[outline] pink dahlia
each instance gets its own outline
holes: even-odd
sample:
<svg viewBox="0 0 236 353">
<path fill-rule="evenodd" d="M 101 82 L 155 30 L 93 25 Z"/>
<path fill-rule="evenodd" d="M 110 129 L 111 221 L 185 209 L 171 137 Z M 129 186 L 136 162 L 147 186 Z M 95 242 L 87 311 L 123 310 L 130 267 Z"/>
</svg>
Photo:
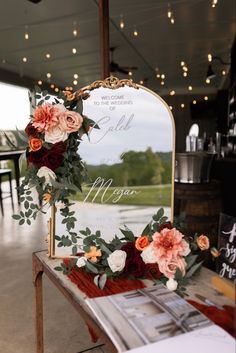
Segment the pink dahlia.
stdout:
<svg viewBox="0 0 236 353">
<path fill-rule="evenodd" d="M 161 233 L 157 232 L 153 235 L 153 248 L 158 260 L 163 258 L 169 260 L 175 257 L 180 256 L 187 256 L 190 251 L 188 243 L 183 239 L 184 235 L 179 231 L 175 228 L 170 229 L 166 228 L 165 228 L 160 231 L 160 232 Z"/>
<path fill-rule="evenodd" d="M 38 106 L 35 110 L 33 118 L 32 126 L 36 128 L 39 132 L 45 132 L 52 128 L 53 127 L 58 124 L 58 113 L 59 113 L 58 109 L 54 106 L 50 104 L 46 104 L 44 105 Z"/>
</svg>

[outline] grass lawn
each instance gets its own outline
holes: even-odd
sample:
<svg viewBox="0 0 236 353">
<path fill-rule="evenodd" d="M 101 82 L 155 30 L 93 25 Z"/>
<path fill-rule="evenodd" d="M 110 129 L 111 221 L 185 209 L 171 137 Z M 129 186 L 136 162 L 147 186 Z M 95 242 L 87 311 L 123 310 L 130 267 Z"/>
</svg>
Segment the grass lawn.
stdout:
<svg viewBox="0 0 236 353">
<path fill-rule="evenodd" d="M 171 202 L 171 185 L 167 185 L 155 186 L 149 185 L 151 186 L 120 187 L 105 187 L 99 191 L 99 188 L 94 188 L 92 191 L 90 188 L 86 187 L 83 188 L 83 194 L 79 193 L 74 197 L 74 200 L 83 201 L 86 199 L 87 202 L 100 203 L 112 204 L 129 205 L 135 205 L 158 206 L 170 206 Z"/>
</svg>

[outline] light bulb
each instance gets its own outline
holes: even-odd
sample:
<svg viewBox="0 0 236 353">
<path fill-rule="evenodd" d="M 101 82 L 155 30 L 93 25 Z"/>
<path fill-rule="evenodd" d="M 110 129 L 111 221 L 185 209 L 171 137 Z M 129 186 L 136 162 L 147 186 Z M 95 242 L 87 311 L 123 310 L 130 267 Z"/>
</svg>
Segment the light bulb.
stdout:
<svg viewBox="0 0 236 353">
<path fill-rule="evenodd" d="M 168 18 L 171 18 L 172 14 L 172 13 L 169 9 L 167 13 Z"/>
<path fill-rule="evenodd" d="M 51 56 L 50 53 L 48 53 L 45 55 L 47 59 L 50 59 Z"/>
<path fill-rule="evenodd" d="M 205 82 L 208 84 L 210 84 L 210 79 L 208 78 L 206 78 Z"/>
<path fill-rule="evenodd" d="M 160 78 L 160 74 L 156 74 L 156 77 L 159 78 Z"/>
<path fill-rule="evenodd" d="M 134 36 L 138 36 L 138 32 L 136 28 L 134 28 L 133 36 L 134 34 Z"/>
<path fill-rule="evenodd" d="M 121 14 L 120 19 L 120 24 L 119 24 L 121 29 L 123 29 L 125 26 L 123 17 Z"/>
<path fill-rule="evenodd" d="M 212 62 L 212 54 L 208 54 L 207 56 L 208 58 L 208 62 Z"/>
<path fill-rule="evenodd" d="M 163 81 L 161 81 L 160 84 L 163 85 L 166 83 Z"/>
<path fill-rule="evenodd" d="M 78 53 L 77 52 L 76 48 L 72 48 L 72 53 L 74 54 Z"/>
<path fill-rule="evenodd" d="M 182 60 L 180 64 L 182 65 L 180 66 L 185 66 L 185 62 L 183 61 Z"/>
<path fill-rule="evenodd" d="M 78 34 L 76 27 L 74 30 L 73 28 L 73 36 L 76 37 L 77 37 L 77 33 Z"/>
<path fill-rule="evenodd" d="M 191 89 L 193 89 L 191 85 L 189 87 L 188 85 L 188 90 L 191 91 L 193 90 Z"/>
<path fill-rule="evenodd" d="M 49 86 L 53 89 L 55 86 L 56 85 L 52 84 Z"/>
<path fill-rule="evenodd" d="M 59 88 L 58 90 L 57 86 L 54 90 L 55 92 L 59 92 Z"/>
<path fill-rule="evenodd" d="M 73 75 L 74 79 L 78 79 L 79 75 L 78 77 L 78 74 L 75 74 Z"/>
<path fill-rule="evenodd" d="M 28 32 L 25 32 L 24 36 L 25 40 L 28 40 L 29 38 L 29 36 Z"/>
<path fill-rule="evenodd" d="M 77 85 L 79 83 L 77 82 L 79 81 L 75 80 L 73 82 L 74 85 Z"/>
<path fill-rule="evenodd" d="M 175 91 L 173 90 L 171 91 L 170 92 L 169 94 L 172 96 L 175 95 Z"/>
<path fill-rule="evenodd" d="M 42 81 L 40 80 L 36 83 L 38 83 L 38 85 L 42 85 Z"/>
<path fill-rule="evenodd" d="M 169 108 L 172 112 L 173 107 L 171 106 L 169 106 Z"/>
<path fill-rule="evenodd" d="M 175 22 L 174 17 L 172 17 L 170 21 L 171 21 L 172 24 L 176 23 Z"/>
<path fill-rule="evenodd" d="M 143 82 L 145 81 L 141 80 L 138 82 L 142 85 L 145 83 Z"/>
<path fill-rule="evenodd" d="M 195 105 L 197 103 L 196 99 L 195 101 L 194 99 L 192 103 Z"/>
<path fill-rule="evenodd" d="M 185 106 L 185 104 L 183 102 L 181 105 L 182 110 Z"/>
<path fill-rule="evenodd" d="M 165 79 L 165 74 L 161 74 L 161 79 Z"/>
<path fill-rule="evenodd" d="M 224 70 L 222 70 L 222 75 L 226 75 L 226 71 Z"/>
<path fill-rule="evenodd" d="M 183 66 L 183 71 L 187 72 L 188 70 L 187 66 Z"/>
<path fill-rule="evenodd" d="M 186 77 L 187 77 L 187 72 L 183 72 L 183 76 Z"/>
<path fill-rule="evenodd" d="M 51 76 L 51 73 L 48 73 L 46 74 L 47 78 L 51 78 L 52 74 Z"/>
<path fill-rule="evenodd" d="M 206 102 L 208 100 L 208 96 L 205 96 L 204 99 Z"/>
<path fill-rule="evenodd" d="M 23 57 L 22 61 L 25 63 L 27 62 L 27 57 Z"/>
</svg>

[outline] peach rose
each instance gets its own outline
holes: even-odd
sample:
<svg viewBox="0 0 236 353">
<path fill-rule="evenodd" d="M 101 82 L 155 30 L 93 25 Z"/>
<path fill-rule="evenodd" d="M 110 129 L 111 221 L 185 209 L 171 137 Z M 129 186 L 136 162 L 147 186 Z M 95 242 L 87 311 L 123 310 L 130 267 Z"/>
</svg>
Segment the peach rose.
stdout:
<svg viewBox="0 0 236 353">
<path fill-rule="evenodd" d="M 197 244 L 201 251 L 209 249 L 210 244 L 209 239 L 208 237 L 204 235 L 200 235 L 197 239 Z"/>
<path fill-rule="evenodd" d="M 69 133 L 74 132 L 79 130 L 82 125 L 83 121 L 83 117 L 78 113 L 73 111 L 68 111 L 68 110 L 59 115 L 59 125 L 60 129 Z"/>
<path fill-rule="evenodd" d="M 164 274 L 166 278 L 174 278 L 177 269 L 178 267 L 184 277 L 186 270 L 186 263 L 184 259 L 180 257 L 176 257 L 178 258 L 166 259 L 160 259 L 158 260 L 158 264 L 160 272 Z"/>
<path fill-rule="evenodd" d="M 31 138 L 29 141 L 30 150 L 34 152 L 40 150 L 43 144 L 42 140 L 37 138 Z"/>
<path fill-rule="evenodd" d="M 148 236 L 144 235 L 145 236 L 141 236 L 137 238 L 135 242 L 135 246 L 137 250 L 142 251 L 149 245 L 149 241 Z"/>
<path fill-rule="evenodd" d="M 217 250 L 214 246 L 213 249 L 212 247 L 210 251 L 213 257 L 215 257 L 215 258 L 220 256 L 221 254 L 219 250 Z"/>
</svg>

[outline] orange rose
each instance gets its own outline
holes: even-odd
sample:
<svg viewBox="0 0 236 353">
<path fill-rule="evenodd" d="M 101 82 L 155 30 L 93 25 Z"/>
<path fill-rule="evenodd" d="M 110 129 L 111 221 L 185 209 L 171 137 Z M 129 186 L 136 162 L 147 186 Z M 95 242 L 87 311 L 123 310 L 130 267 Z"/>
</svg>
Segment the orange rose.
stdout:
<svg viewBox="0 0 236 353">
<path fill-rule="evenodd" d="M 40 150 L 43 144 L 42 140 L 37 138 L 31 138 L 29 142 L 30 150 L 35 152 L 36 151 Z"/>
<path fill-rule="evenodd" d="M 97 257 L 103 256 L 102 255 L 100 248 L 99 251 L 96 246 L 90 246 L 90 250 L 89 252 L 85 252 L 85 254 L 84 254 L 86 258 L 90 260 L 91 262 L 96 263 L 97 261 Z"/>
<path fill-rule="evenodd" d="M 49 193 L 45 193 L 43 196 L 43 200 L 46 202 L 50 202 L 50 201 L 52 197 L 53 196 Z"/>
<path fill-rule="evenodd" d="M 205 250 L 209 249 L 210 243 L 208 237 L 204 235 L 200 235 L 197 239 L 197 244 L 201 251 L 202 249 L 202 251 Z"/>
<path fill-rule="evenodd" d="M 137 250 L 142 251 L 149 245 L 149 241 L 148 236 L 144 235 L 145 236 L 141 236 L 137 238 L 135 242 L 135 246 Z"/>
</svg>

